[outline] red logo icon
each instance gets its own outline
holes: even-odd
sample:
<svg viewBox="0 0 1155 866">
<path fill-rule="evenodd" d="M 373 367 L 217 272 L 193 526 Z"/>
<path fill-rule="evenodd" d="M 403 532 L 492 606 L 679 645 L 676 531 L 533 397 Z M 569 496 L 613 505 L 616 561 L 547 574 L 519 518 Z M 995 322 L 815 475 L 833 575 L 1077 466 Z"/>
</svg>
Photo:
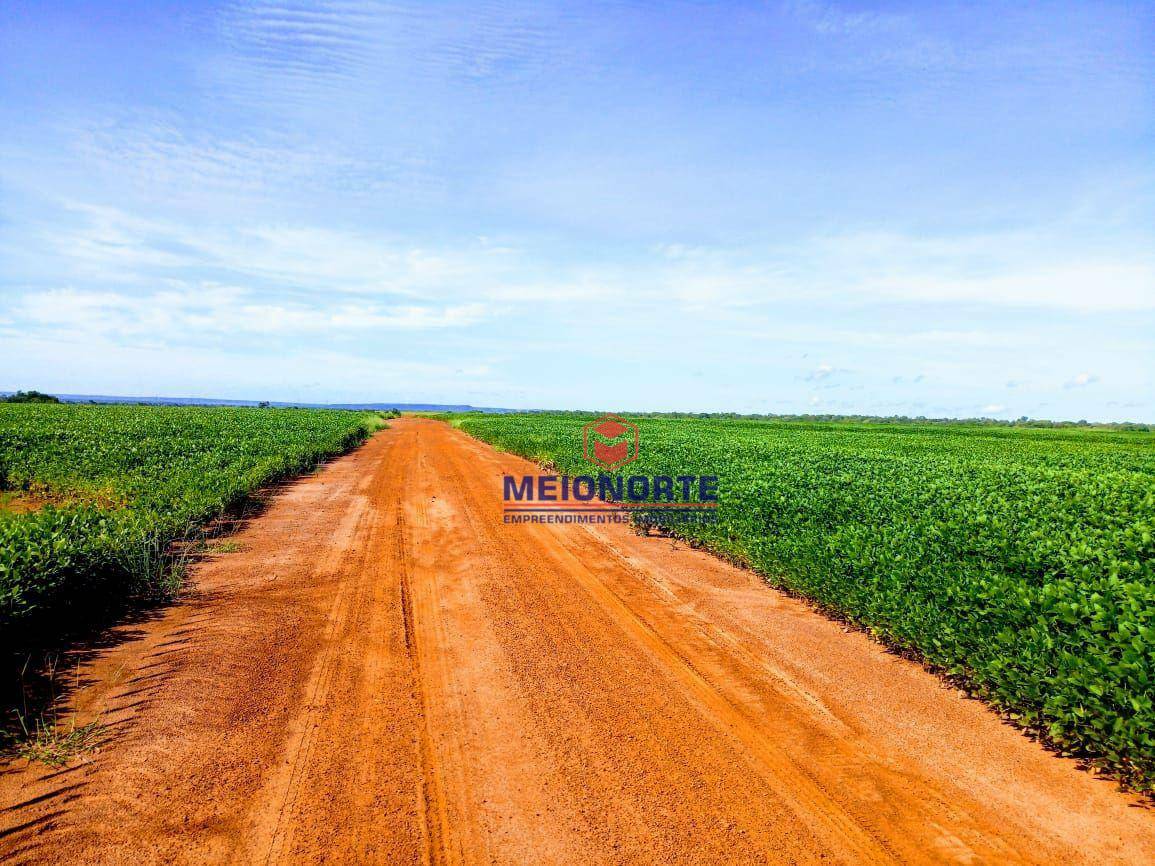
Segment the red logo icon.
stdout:
<svg viewBox="0 0 1155 866">
<path fill-rule="evenodd" d="M 635 425 L 616 415 L 607 414 L 583 427 L 583 453 L 586 460 L 598 464 L 610 471 L 638 459 L 639 433 Z"/>
</svg>

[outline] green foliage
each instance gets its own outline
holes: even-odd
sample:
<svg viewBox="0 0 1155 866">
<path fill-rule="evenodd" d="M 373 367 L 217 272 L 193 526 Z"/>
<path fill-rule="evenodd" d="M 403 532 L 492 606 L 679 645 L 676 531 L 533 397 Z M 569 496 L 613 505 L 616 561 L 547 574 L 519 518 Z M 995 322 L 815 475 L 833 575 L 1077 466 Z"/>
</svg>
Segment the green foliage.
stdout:
<svg viewBox="0 0 1155 866">
<path fill-rule="evenodd" d="M 53 619 L 81 611 L 91 604 L 132 594 L 164 591 L 181 559 L 171 552 L 173 542 L 194 538 L 201 526 L 242 503 L 257 487 L 313 469 L 318 463 L 363 441 L 376 421 L 361 413 L 323 410 L 21 404 L 0 404 L 0 464 L 6 489 L 31 492 L 48 502 L 42 509 L 22 513 L 0 511 L 0 636 L 30 625 L 51 629 Z"/>
<path fill-rule="evenodd" d="M 1094 759 L 1137 787 L 1153 787 L 1155 772 L 1155 437 L 1144 433 L 1063 429 L 641 418 L 641 458 L 623 470 L 627 474 L 717 474 L 721 512 L 716 525 L 684 525 L 672 531 L 750 565 L 775 582 L 846 616 L 894 646 L 912 649 L 1066 751 Z M 459 415 L 454 422 L 473 435 L 576 476 L 597 471 L 581 457 L 581 427 L 588 415 Z"/>
<path fill-rule="evenodd" d="M 38 720 L 30 730 L 25 730 L 24 736 L 16 747 L 15 753 L 29 761 L 38 762 L 53 768 L 62 767 L 77 755 L 96 749 L 105 730 L 101 723 L 94 721 L 80 726 L 73 720 L 65 724 L 56 724 Z"/>
<path fill-rule="evenodd" d="M 61 402 L 57 397 L 34 390 L 28 391 L 18 391 L 1 399 L 0 402 L 13 403 L 45 403 L 58 404 Z"/>
</svg>

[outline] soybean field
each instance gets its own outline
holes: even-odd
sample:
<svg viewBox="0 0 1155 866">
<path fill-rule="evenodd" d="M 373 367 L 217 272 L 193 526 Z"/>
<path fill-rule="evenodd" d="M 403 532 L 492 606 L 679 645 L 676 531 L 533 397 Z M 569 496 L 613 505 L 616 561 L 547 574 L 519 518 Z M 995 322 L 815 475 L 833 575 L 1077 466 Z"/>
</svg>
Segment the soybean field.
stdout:
<svg viewBox="0 0 1155 866">
<path fill-rule="evenodd" d="M 157 592 L 171 576 L 170 544 L 195 538 L 203 525 L 240 504 L 258 487 L 314 468 L 318 463 L 363 441 L 378 421 L 365 413 L 321 410 L 190 407 L 0 404 L 0 603 L 0 632 L 14 638 L 34 623 L 40 634 L 51 633 L 56 624 L 95 604 L 116 603 L 129 594 Z"/>
</svg>

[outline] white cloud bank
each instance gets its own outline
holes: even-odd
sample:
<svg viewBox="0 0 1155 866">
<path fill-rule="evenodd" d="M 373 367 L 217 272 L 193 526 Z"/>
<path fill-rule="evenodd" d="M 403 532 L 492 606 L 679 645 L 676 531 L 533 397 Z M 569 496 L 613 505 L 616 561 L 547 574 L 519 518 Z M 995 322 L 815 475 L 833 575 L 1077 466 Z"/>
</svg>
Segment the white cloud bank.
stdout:
<svg viewBox="0 0 1155 866">
<path fill-rule="evenodd" d="M 839 305 L 907 303 L 1108 313 L 1155 310 L 1155 257 L 1135 249 L 1065 255 L 1062 232 L 1041 227 L 1031 232 L 927 238 L 895 233 L 863 233 L 816 237 L 787 245 L 770 243 L 688 248 L 671 245 L 585 257 L 561 257 L 545 243 L 496 243 L 476 238 L 419 246 L 385 235 L 300 225 L 242 223 L 223 228 L 143 217 L 114 208 L 72 203 L 73 227 L 53 228 L 25 242 L 52 254 L 54 284 L 151 286 L 169 278 L 192 286 L 210 280 L 318 297 L 335 293 L 413 298 L 413 302 L 454 306 L 491 302 L 584 302 L 595 298 L 612 307 L 658 302 L 713 317 L 767 303 L 805 301 Z"/>
<path fill-rule="evenodd" d="M 196 337 L 241 334 L 284 337 L 378 330 L 425 330 L 461 327 L 477 323 L 487 314 L 485 306 L 477 303 L 444 306 L 359 303 L 309 304 L 265 301 L 244 288 L 207 285 L 141 294 L 61 289 L 31 294 L 21 299 L 10 312 L 9 321 L 46 331 L 105 337 L 146 338 L 150 341 L 195 341 Z"/>
</svg>

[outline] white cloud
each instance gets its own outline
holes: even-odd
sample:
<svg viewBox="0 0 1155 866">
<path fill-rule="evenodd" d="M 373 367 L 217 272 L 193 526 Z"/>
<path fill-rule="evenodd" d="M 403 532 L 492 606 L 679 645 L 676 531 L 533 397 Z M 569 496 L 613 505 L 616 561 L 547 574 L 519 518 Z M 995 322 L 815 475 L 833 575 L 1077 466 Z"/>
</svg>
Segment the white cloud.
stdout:
<svg viewBox="0 0 1155 866">
<path fill-rule="evenodd" d="M 1011 231 L 999 234 L 929 238 L 890 233 L 862 233 L 815 239 L 799 256 L 803 281 L 827 291 L 876 300 L 886 299 L 936 303 L 975 303 L 984 305 L 1083 310 L 1155 310 L 1155 258 L 1138 246 L 1122 252 L 1063 254 L 1066 244 L 1058 231 L 1044 227 L 1031 231 Z"/>
<path fill-rule="evenodd" d="M 470 403 L 477 405 L 503 405 L 501 396 L 511 386 L 485 364 L 464 367 L 459 363 L 412 360 L 382 344 L 379 355 L 320 348 L 305 340 L 284 354 L 259 352 L 241 339 L 211 350 L 188 345 L 154 345 L 107 340 L 96 334 L 85 346 L 84 363 L 77 363 L 74 340 L 18 335 L 5 343 L 13 349 L 13 358 L 0 372 L 2 388 L 28 387 L 28 382 L 56 393 L 106 393 L 131 396 L 191 396 L 244 399 L 282 399 L 307 402 L 345 402 L 376 401 Z"/>
<path fill-rule="evenodd" d="M 784 5 L 786 9 L 802 20 L 808 23 L 816 32 L 827 35 L 863 35 L 875 37 L 881 34 L 907 30 L 909 26 L 909 20 L 894 14 L 869 11 L 846 11 L 834 3 L 820 2 L 816 0 L 792 0 Z"/>
<path fill-rule="evenodd" d="M 183 341 L 204 335 L 259 334 L 286 337 L 320 334 L 360 333 L 376 330 L 432 330 L 470 326 L 487 316 L 487 308 L 481 303 L 435 306 L 332 303 L 299 304 L 266 300 L 246 289 L 227 286 L 203 285 L 175 287 L 166 291 L 138 294 L 61 289 L 25 295 L 13 305 L 8 320 L 14 325 L 85 335 L 140 338 L 150 341 Z"/>
<path fill-rule="evenodd" d="M 599 299 L 621 310 L 658 302 L 714 319 L 730 316 L 737 328 L 756 306 L 804 301 L 834 305 L 907 303 L 1093 311 L 1155 310 L 1155 258 L 1121 254 L 1112 259 L 1083 257 L 1069 261 L 1056 260 L 1057 238 L 1042 243 L 1043 233 L 920 239 L 891 232 L 820 237 L 787 246 L 723 248 L 660 246 L 630 258 L 559 260 L 554 250 L 473 238 L 434 246 L 407 244 L 394 237 L 305 225 L 237 222 L 226 228 L 147 218 L 114 208 L 73 203 L 71 210 L 81 223 L 69 229 L 54 228 L 42 240 L 52 248 L 57 272 L 71 269 L 72 282 L 153 285 L 162 277 L 194 282 L 213 270 L 219 279 L 297 292 L 393 295 L 432 302 L 528 301 L 579 302 Z M 905 341 L 966 342 L 976 346 L 1007 341 L 1007 335 L 984 331 L 962 331 L 939 326 L 906 333 Z"/>
<path fill-rule="evenodd" d="M 988 404 L 981 409 L 982 413 L 992 415 L 1004 413 L 1007 408 L 1005 405 L 999 404 Z"/>
<path fill-rule="evenodd" d="M 282 109 L 307 108 L 321 100 L 342 104 L 359 104 L 386 96 L 396 105 L 426 87 L 444 83 L 455 86 L 484 85 L 488 94 L 565 63 L 573 52 L 573 40 L 558 25 L 563 23 L 572 28 L 592 13 L 569 9 L 561 21 L 550 4 L 508 2 L 476 5 L 440 13 L 429 4 L 359 0 L 314 5 L 307 9 L 286 0 L 243 0 L 228 4 L 220 16 L 221 52 L 207 64 L 217 92 L 245 104 L 257 103 L 265 110 L 272 104 Z"/>
<path fill-rule="evenodd" d="M 437 185 L 420 160 L 401 153 L 377 154 L 375 159 L 359 153 L 347 144 L 309 138 L 299 134 L 264 129 L 256 136 L 242 136 L 233 131 L 215 131 L 206 125 L 190 127 L 181 113 L 157 110 L 74 121 L 71 131 L 72 145 L 88 171 L 137 189 L 181 201 L 258 201 L 264 198 L 309 193 L 364 197 L 395 193 L 403 186 L 416 186 L 433 191 Z"/>
<path fill-rule="evenodd" d="M 258 280 L 283 289 L 319 294 L 346 293 L 426 297 L 446 294 L 446 289 L 475 282 L 495 283 L 509 268 L 507 251 L 481 244 L 433 250 L 378 236 L 301 225 L 236 224 L 224 229 L 145 218 L 114 208 L 73 203 L 68 208 L 82 219 L 80 225 L 45 237 L 60 264 L 71 267 L 77 278 L 115 283 L 155 284 L 160 276 L 188 280 L 190 274 L 212 270 L 223 271 L 247 281 Z"/>
<path fill-rule="evenodd" d="M 1068 389 L 1085 387 L 1099 381 L 1099 376 L 1087 372 L 1083 372 L 1078 374 L 1064 384 L 1064 388 Z"/>
</svg>

